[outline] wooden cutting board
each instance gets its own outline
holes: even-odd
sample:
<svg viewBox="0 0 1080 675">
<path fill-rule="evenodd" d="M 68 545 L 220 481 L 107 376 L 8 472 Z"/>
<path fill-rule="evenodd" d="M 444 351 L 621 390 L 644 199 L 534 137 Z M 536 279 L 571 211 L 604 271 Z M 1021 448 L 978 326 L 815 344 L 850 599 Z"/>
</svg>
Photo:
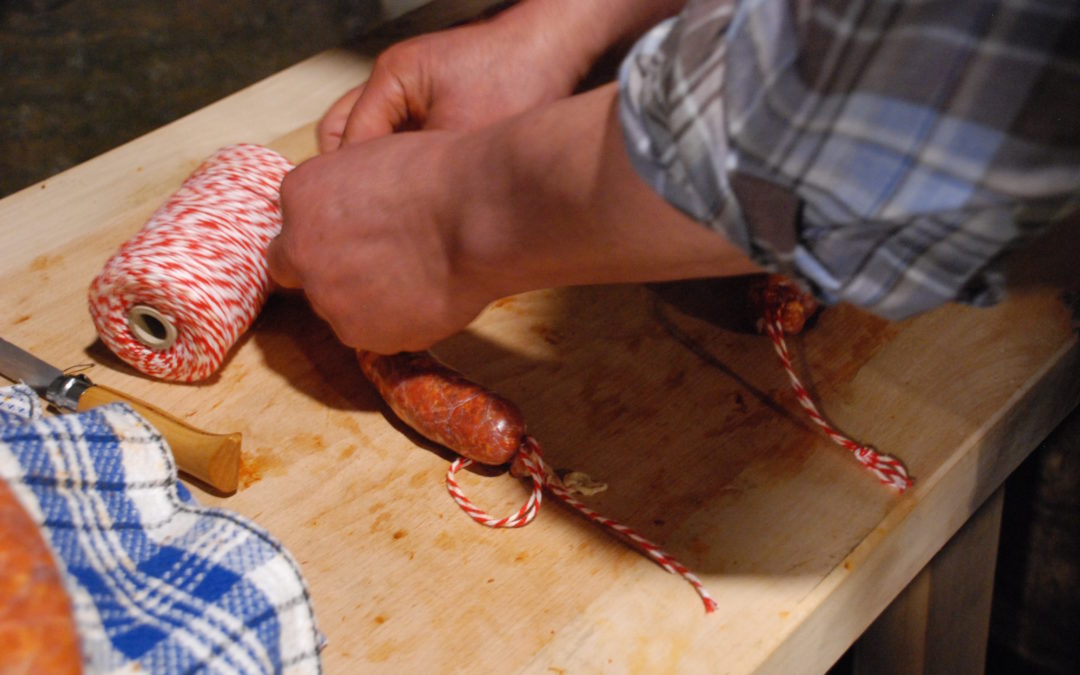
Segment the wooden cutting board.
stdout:
<svg viewBox="0 0 1080 675">
<path fill-rule="evenodd" d="M 366 76 L 371 61 L 343 52 L 328 52 L 120 148 L 0 202 L 0 334 L 61 367 L 88 364 L 95 381 L 128 391 L 208 430 L 244 432 L 242 488 L 233 496 L 212 495 L 192 485 L 199 500 L 247 515 L 286 544 L 307 576 L 318 621 L 328 640 L 323 659 L 327 672 L 811 672 L 826 670 L 1078 399 L 1077 350 L 1070 312 L 1052 290 L 1021 294 L 988 311 L 950 306 L 909 321 L 888 323 L 846 306 L 828 308 L 809 332 L 792 343 L 796 364 L 827 416 L 846 433 L 904 459 L 917 483 L 904 497 L 881 485 L 803 418 L 768 340 L 744 330 L 730 310 L 731 282 L 557 289 L 526 294 L 495 303 L 466 331 L 434 349 L 446 362 L 519 403 L 552 466 L 584 471 L 610 487 L 588 504 L 651 537 L 697 573 L 720 604 L 709 616 L 690 587 L 559 504 L 546 500 L 536 521 L 524 529 L 495 531 L 476 525 L 450 500 L 443 483 L 450 455 L 406 430 L 388 413 L 345 349 L 296 294 L 274 297 L 213 380 L 196 386 L 153 382 L 120 363 L 97 341 L 86 307 L 87 285 L 108 258 L 203 159 L 223 144 L 266 143 L 298 161 L 314 152 L 312 124 L 337 95 Z M 498 516 L 516 510 L 528 494 L 524 483 L 491 471 L 462 474 L 463 489 Z"/>
</svg>

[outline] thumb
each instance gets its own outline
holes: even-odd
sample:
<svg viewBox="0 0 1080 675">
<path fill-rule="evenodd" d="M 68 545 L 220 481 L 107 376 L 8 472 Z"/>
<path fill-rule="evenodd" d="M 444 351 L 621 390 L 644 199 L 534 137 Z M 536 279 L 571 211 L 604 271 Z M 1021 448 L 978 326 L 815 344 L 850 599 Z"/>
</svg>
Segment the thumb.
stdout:
<svg viewBox="0 0 1080 675">
<path fill-rule="evenodd" d="M 272 280 L 280 287 L 294 289 L 302 286 L 298 273 L 285 252 L 282 239 L 280 235 L 270 241 L 267 252 L 268 271 Z"/>
</svg>

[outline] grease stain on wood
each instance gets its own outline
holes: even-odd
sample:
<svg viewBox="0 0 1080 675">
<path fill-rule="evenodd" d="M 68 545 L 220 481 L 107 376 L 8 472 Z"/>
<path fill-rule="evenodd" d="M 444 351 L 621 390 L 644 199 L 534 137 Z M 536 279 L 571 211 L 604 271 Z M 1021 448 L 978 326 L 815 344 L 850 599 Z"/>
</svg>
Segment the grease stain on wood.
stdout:
<svg viewBox="0 0 1080 675">
<path fill-rule="evenodd" d="M 384 531 L 388 528 L 389 522 L 392 517 L 392 513 L 386 512 L 388 513 L 382 513 L 376 516 L 369 529 L 370 533 L 374 534 L 381 531 Z"/>
<path fill-rule="evenodd" d="M 239 483 L 240 489 L 247 489 L 267 476 L 277 476 L 284 475 L 287 471 L 287 461 L 275 453 L 274 449 L 260 445 L 253 451 L 243 453 L 239 470 Z"/>
<path fill-rule="evenodd" d="M 34 272 L 41 272 L 55 265 L 60 264 L 63 260 L 63 256 L 57 254 L 57 255 L 42 254 L 35 257 L 30 264 L 30 270 Z"/>
<path fill-rule="evenodd" d="M 442 531 L 435 537 L 434 542 L 435 546 L 441 550 L 448 551 L 453 550 L 458 546 L 456 541 L 447 531 Z"/>
</svg>

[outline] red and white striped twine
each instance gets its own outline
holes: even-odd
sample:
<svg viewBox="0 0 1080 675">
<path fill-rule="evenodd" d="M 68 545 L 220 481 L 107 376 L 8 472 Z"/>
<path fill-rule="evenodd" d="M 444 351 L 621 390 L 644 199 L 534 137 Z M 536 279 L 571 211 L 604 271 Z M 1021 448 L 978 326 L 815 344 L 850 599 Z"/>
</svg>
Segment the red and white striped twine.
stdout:
<svg viewBox="0 0 1080 675">
<path fill-rule="evenodd" d="M 893 487 L 902 492 L 912 485 L 913 481 L 909 476 L 904 464 L 894 456 L 882 453 L 869 446 L 857 443 L 833 428 L 815 406 L 808 392 L 799 379 L 792 365 L 789 352 L 785 341 L 779 315 L 766 316 L 765 327 L 783 367 L 788 376 L 797 399 L 801 406 L 813 422 L 818 425 L 831 440 L 851 452 L 857 460 L 873 473 L 885 484 Z"/>
<path fill-rule="evenodd" d="M 615 533 L 652 559 L 668 572 L 682 576 L 692 586 L 702 599 L 708 614 L 714 611 L 718 605 L 698 577 L 676 559 L 649 540 L 628 527 L 596 512 L 574 497 L 542 459 L 539 443 L 531 437 L 526 437 L 519 454 L 532 482 L 531 494 L 526 503 L 514 514 L 501 518 L 491 516 L 471 502 L 462 491 L 455 477 L 459 470 L 470 465 L 472 460 L 459 458 L 452 463 L 446 477 L 447 488 L 454 501 L 476 522 L 492 528 L 512 528 L 525 526 L 534 519 L 542 502 L 544 488 L 589 519 Z M 837 444 L 853 453 L 856 459 L 872 472 L 884 483 L 902 492 L 913 483 L 902 462 L 894 457 L 853 441 L 832 427 L 818 410 L 793 368 L 779 316 L 774 315 L 766 318 L 765 328 L 789 378 L 798 401 L 811 419 Z"/>
<path fill-rule="evenodd" d="M 270 242 L 281 230 L 279 184 L 294 165 L 277 153 L 259 145 L 243 144 L 225 147 L 203 162 L 165 203 L 153 213 L 147 223 L 111 257 L 89 287 L 89 309 L 101 340 L 121 359 L 147 375 L 171 381 L 194 382 L 210 377 L 221 365 L 232 346 L 251 325 L 271 291 L 266 254 Z M 663 551 L 632 530 L 594 512 L 572 496 L 542 460 L 538 443 L 529 437 L 523 444 L 521 458 L 534 484 L 532 496 L 515 515 L 496 520 L 475 507 L 464 497 L 453 476 L 471 461 L 458 458 L 451 466 L 446 483 L 455 499 L 474 520 L 490 527 L 519 527 L 530 523 L 538 512 L 545 487 L 592 520 L 616 532 L 658 562 L 667 571 L 682 575 L 697 588 L 710 612 L 717 606 L 695 575 Z M 145 312 L 176 333 L 168 340 L 149 339 L 133 325 L 133 312 Z"/>
<path fill-rule="evenodd" d="M 551 468 L 543 461 L 539 444 L 532 436 L 526 436 L 518 453 L 528 472 L 532 485 L 530 497 L 516 513 L 502 518 L 495 518 L 476 506 L 465 496 L 457 482 L 456 475 L 459 470 L 470 465 L 472 460 L 458 458 L 451 464 L 446 477 L 446 485 L 451 496 L 467 515 L 480 524 L 495 528 L 512 528 L 525 526 L 534 519 L 541 504 L 544 488 L 548 489 L 558 498 L 593 522 L 609 530 L 652 559 L 666 571 L 680 576 L 690 584 L 702 599 L 707 614 L 716 610 L 717 604 L 700 579 L 684 565 L 651 541 L 630 528 L 593 510 L 580 501 L 565 487 Z"/>
<path fill-rule="evenodd" d="M 150 218 L 143 228 L 111 257 L 89 288 L 89 309 L 101 340 L 119 357 L 142 373 L 166 380 L 192 382 L 207 378 L 220 366 L 230 348 L 251 325 L 269 295 L 271 283 L 265 257 L 269 244 L 281 227 L 279 193 L 281 181 L 293 164 L 276 152 L 258 145 L 244 144 L 225 147 L 206 160 Z M 157 343 L 140 336 L 133 326 L 132 312 L 145 312 L 176 332 L 174 339 Z"/>
<path fill-rule="evenodd" d="M 100 338 L 114 353 L 141 372 L 165 380 L 192 382 L 207 378 L 216 371 L 237 339 L 250 327 L 272 289 L 265 255 L 270 242 L 281 229 L 279 183 L 294 166 L 278 153 L 258 145 L 242 144 L 223 148 L 206 160 L 156 212 L 136 235 L 121 246 L 90 286 L 88 305 Z M 527 436 L 518 452 L 533 484 L 530 498 L 514 515 L 495 519 L 468 501 L 457 482 L 456 473 L 472 461 L 460 457 L 450 465 L 445 483 L 454 500 L 476 522 L 495 528 L 521 527 L 531 522 L 538 513 L 545 488 L 585 517 L 612 532 L 654 560 L 666 571 L 682 576 L 701 597 L 708 613 L 718 606 L 697 576 L 665 551 L 630 528 L 594 511 L 573 496 L 542 458 L 538 441 Z M 778 316 L 767 319 L 766 328 L 804 411 L 832 440 L 848 450 L 885 483 L 903 491 L 912 484 L 901 461 L 853 441 L 832 428 L 816 408 L 793 370 Z M 169 340 L 151 341 L 133 329 L 133 315 L 144 310 L 176 332 Z"/>
</svg>

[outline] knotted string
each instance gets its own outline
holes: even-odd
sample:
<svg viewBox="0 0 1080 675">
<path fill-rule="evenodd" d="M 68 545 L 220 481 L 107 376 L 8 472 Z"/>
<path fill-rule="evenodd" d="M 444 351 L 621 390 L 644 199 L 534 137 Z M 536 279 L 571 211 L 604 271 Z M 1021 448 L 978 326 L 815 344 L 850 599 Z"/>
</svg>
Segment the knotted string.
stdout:
<svg viewBox="0 0 1080 675">
<path fill-rule="evenodd" d="M 524 505 L 514 514 L 501 518 L 495 518 L 478 507 L 466 497 L 457 482 L 456 475 L 459 470 L 470 465 L 473 461 L 460 457 L 450 465 L 446 479 L 447 488 L 451 496 L 467 515 L 480 524 L 494 528 L 513 528 L 525 526 L 534 519 L 540 506 L 545 488 L 565 503 L 595 523 L 607 529 L 653 560 L 666 571 L 680 576 L 690 584 L 702 599 L 707 614 L 716 610 L 717 604 L 698 577 L 684 565 L 657 545 L 631 528 L 596 512 L 577 499 L 543 460 L 540 445 L 532 436 L 526 436 L 517 455 L 527 472 L 532 485 L 530 496 Z"/>
<path fill-rule="evenodd" d="M 828 423 L 816 406 L 794 370 L 784 337 L 779 314 L 771 313 L 764 322 L 766 332 L 771 339 L 775 350 L 790 381 L 798 402 L 813 422 L 819 426 L 830 439 L 853 454 L 857 461 L 877 476 L 882 483 L 893 487 L 902 492 L 913 484 L 903 463 L 894 456 L 882 453 L 869 446 L 858 443 L 841 433 Z"/>
<path fill-rule="evenodd" d="M 713 612 L 718 605 L 698 577 L 676 559 L 652 542 L 625 525 L 599 514 L 577 499 L 543 460 L 539 443 L 531 437 L 526 437 L 518 454 L 532 484 L 530 497 L 515 514 L 500 518 L 493 517 L 468 499 L 457 482 L 456 473 L 471 464 L 471 460 L 459 457 L 450 465 L 446 479 L 447 488 L 452 498 L 467 515 L 480 524 L 494 528 L 513 528 L 525 526 L 537 516 L 545 487 L 566 504 L 596 523 L 614 533 L 651 558 L 668 572 L 683 577 L 702 598 L 707 613 Z M 872 447 L 855 442 L 834 428 L 819 411 L 793 368 L 779 314 L 771 311 L 764 326 L 792 386 L 798 401 L 811 420 L 817 424 L 831 440 L 851 452 L 857 460 L 883 483 L 904 492 L 912 483 L 904 464 L 894 456 L 879 452 Z"/>
</svg>

